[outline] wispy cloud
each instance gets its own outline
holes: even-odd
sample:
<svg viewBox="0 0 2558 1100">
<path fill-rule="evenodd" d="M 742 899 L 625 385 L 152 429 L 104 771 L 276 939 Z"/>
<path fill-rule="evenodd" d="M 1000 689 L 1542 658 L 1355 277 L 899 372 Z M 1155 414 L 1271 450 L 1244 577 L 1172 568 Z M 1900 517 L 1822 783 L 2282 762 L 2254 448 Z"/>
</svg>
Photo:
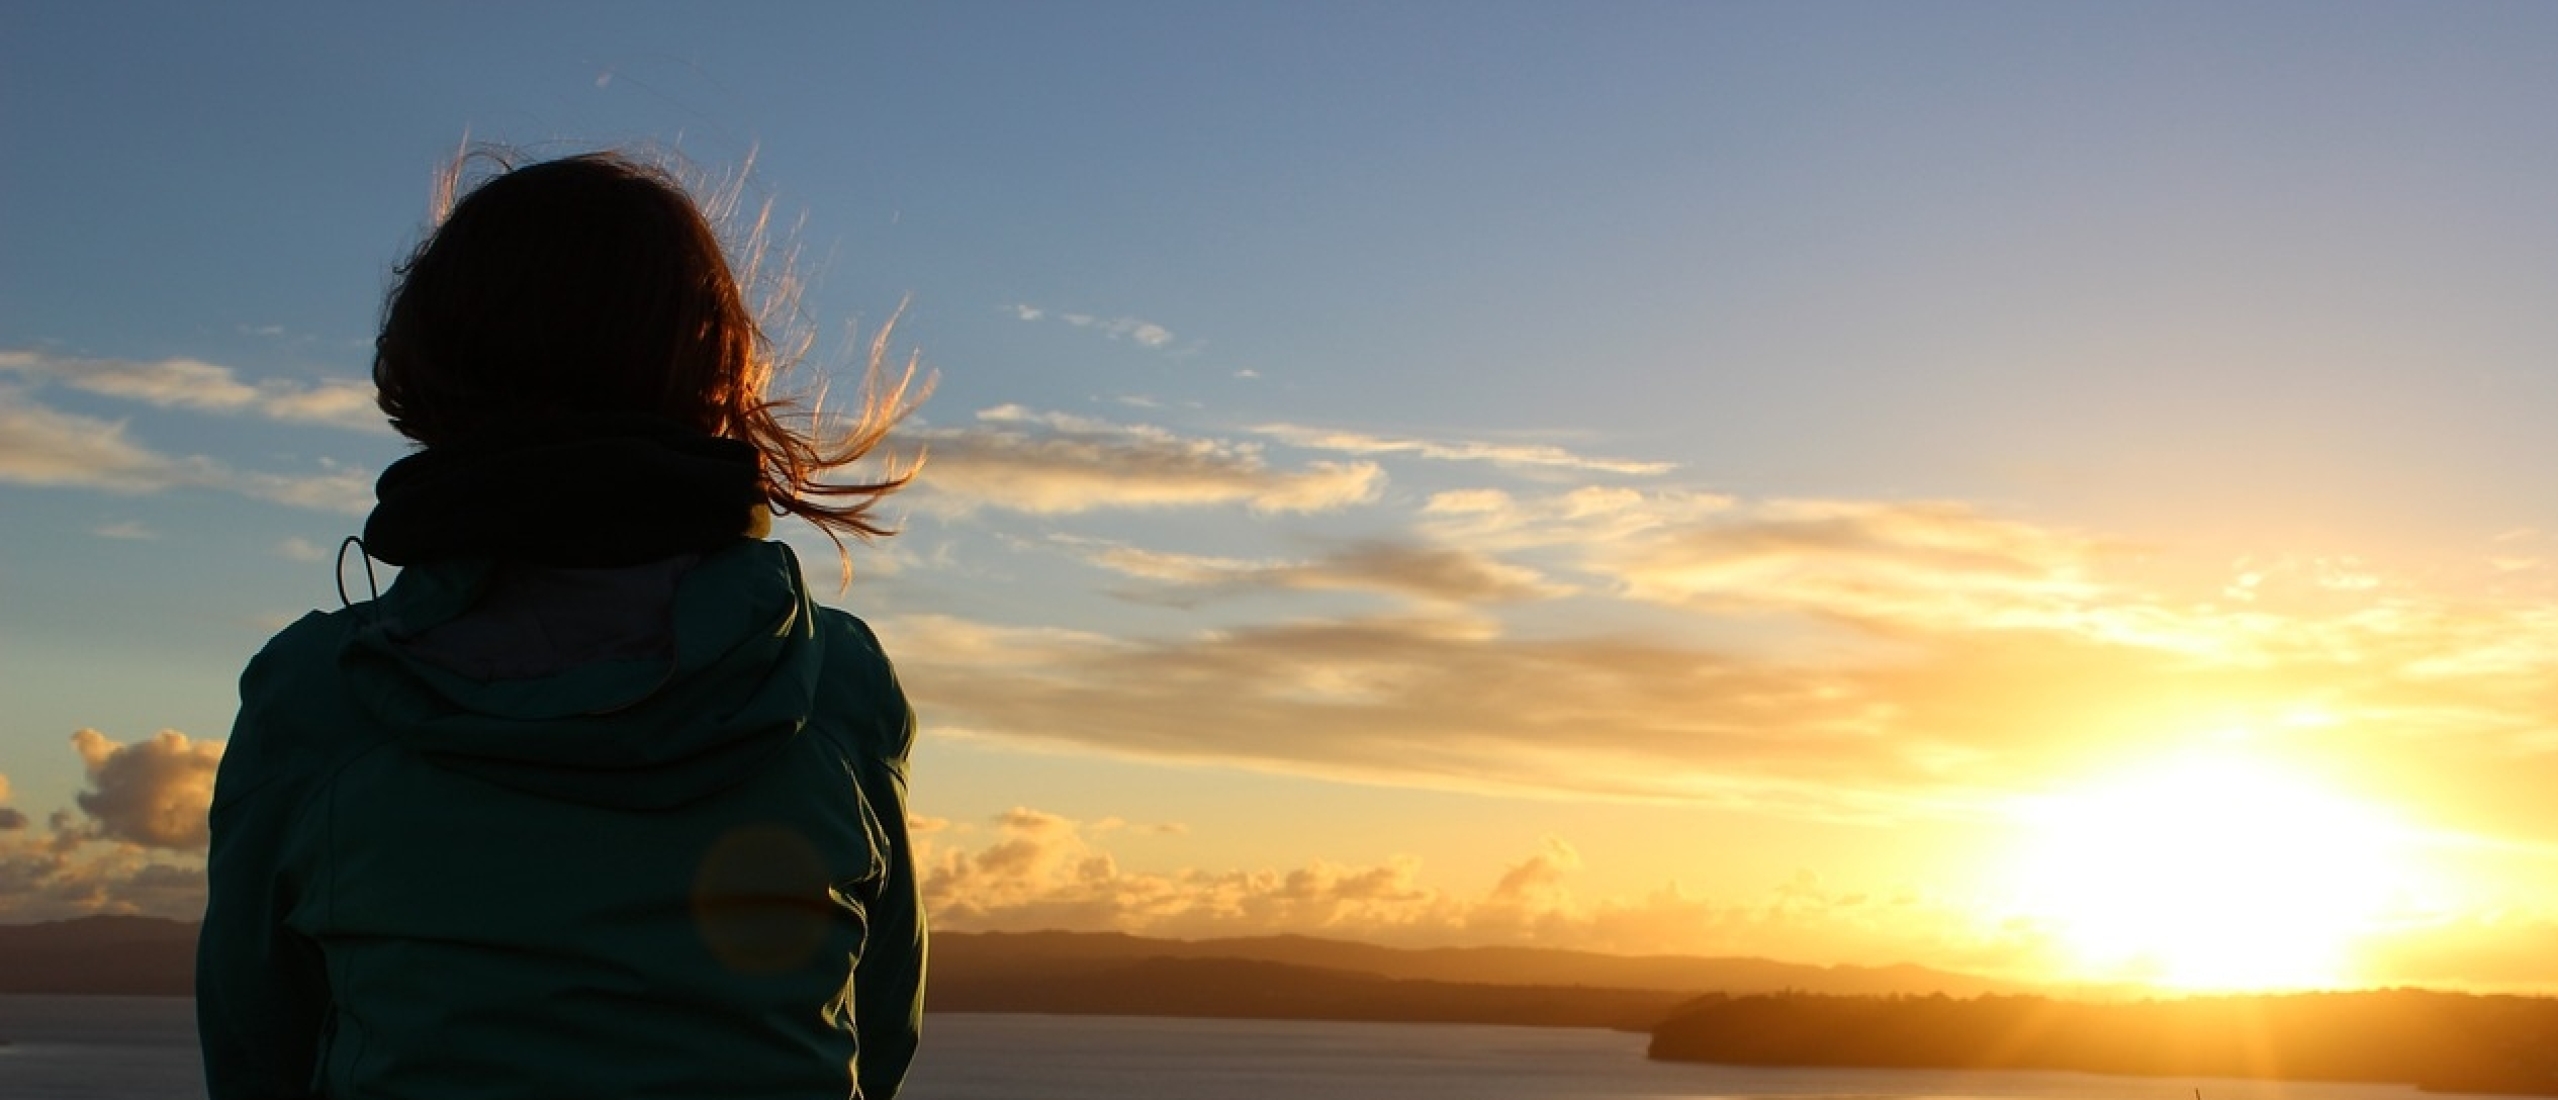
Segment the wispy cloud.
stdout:
<svg viewBox="0 0 2558 1100">
<path fill-rule="evenodd" d="M 312 475 L 243 471 L 206 456 L 174 456 L 155 451 L 128 438 L 126 424 L 57 410 L 0 387 L 0 482 L 53 487 L 88 488 L 120 493 L 147 493 L 179 488 L 211 488 L 298 507 L 351 514 L 368 511 L 372 497 L 371 475 L 360 469 L 336 467 Z"/>
<path fill-rule="evenodd" d="M 92 394 L 168 408 L 225 414 L 248 414 L 282 422 L 315 424 L 365 432 L 388 433 L 388 424 L 376 407 L 371 381 L 324 380 L 316 383 L 279 379 L 244 382 L 233 368 L 184 357 L 147 361 L 63 356 L 39 349 L 0 350 L 0 371 L 41 383 L 58 384 Z"/>
<path fill-rule="evenodd" d="M 0 390 L 0 480 L 43 486 L 76 486 L 122 492 L 147 492 L 202 479 L 210 459 L 183 460 L 159 454 L 127 439 L 125 424 L 60 411 L 29 402 L 6 390 Z"/>
<path fill-rule="evenodd" d="M 1222 763 L 1339 778 L 1532 795 L 1657 797 L 1737 804 L 1782 802 L 1799 811 L 1832 814 L 1897 809 L 1921 776 L 1909 742 L 1892 738 L 1882 677 L 1731 658 L 1693 647 L 1636 640 L 1512 638 L 1472 615 L 1412 615 L 1233 627 L 1153 640 L 997 627 L 944 617 L 893 620 L 883 628 L 897 640 L 903 673 L 946 730 L 1030 742 L 1062 742 L 1107 753 Z"/>
<path fill-rule="evenodd" d="M 1115 544 L 1074 543 L 1087 561 L 1120 574 L 1156 583 L 1166 598 L 1267 590 L 1304 591 L 1368 591 L 1446 604 L 1498 603 L 1566 595 L 1571 589 L 1545 580 L 1534 570 L 1463 549 L 1390 540 L 1365 540 L 1303 561 L 1252 561 L 1156 551 Z"/>
<path fill-rule="evenodd" d="M 2009 627 L 2063 625 L 2110 595 L 2091 579 L 2091 566 L 2103 547 L 2088 539 L 2033 525 L 1989 517 L 1966 505 L 1941 502 L 1780 501 L 1654 529 L 1631 540 L 1594 548 L 1589 561 L 1620 580 L 1634 599 L 1709 607 L 1774 607 L 1867 621 L 1913 624 L 1940 629 L 1958 625 Z"/>
<path fill-rule="evenodd" d="M 1584 456 L 1550 444 L 1501 443 L 1481 441 L 1446 441 L 1386 437 L 1345 430 L 1276 423 L 1250 428 L 1255 433 L 1298 448 L 1364 455 L 1403 454 L 1442 461 L 1483 462 L 1515 467 L 1536 467 L 1636 475 L 1660 475 L 1676 468 L 1674 463 Z"/>
<path fill-rule="evenodd" d="M 1690 490 L 1587 486 L 1559 493 L 1525 496 L 1490 488 L 1451 490 L 1430 495 L 1416 520 L 1419 528 L 1441 542 L 1488 549 L 1513 550 L 1552 546 L 1591 547 L 1615 545 L 1679 525 L 1691 524 L 1732 511 L 1740 502 L 1731 496 Z"/>
<path fill-rule="evenodd" d="M 1115 508 L 1168 508 L 1240 503 L 1259 513 L 1325 511 L 1375 499 L 1385 478 L 1374 464 L 1317 462 L 1292 470 L 1274 469 L 1254 445 L 1179 434 L 1152 426 L 1120 424 L 1006 405 L 981 411 L 974 426 L 913 433 L 930 447 L 931 461 L 922 484 L 924 506 L 960 511 L 984 508 L 1043 514 L 1063 514 Z"/>
<path fill-rule="evenodd" d="M 374 476 L 368 471 L 358 468 L 324 464 L 324 472 L 316 474 L 281 474 L 262 472 L 229 472 L 220 485 L 256 498 L 294 507 L 352 515 L 363 515 L 371 509 L 374 498 Z"/>
<path fill-rule="evenodd" d="M 1415 524 L 1437 542 L 1503 551 L 1558 550 L 1612 594 L 1631 601 L 1685 608 L 1706 615 L 1791 613 L 1882 628 L 1921 630 L 2027 628 L 2135 630 L 2158 617 L 2142 598 L 2102 580 L 2106 564 L 2133 556 L 2124 544 L 1993 515 L 1969 505 L 1942 501 L 1752 501 L 1684 490 L 1594 486 L 1526 498 L 1495 489 L 1451 490 L 1430 496 Z"/>
<path fill-rule="evenodd" d="M 156 540 L 159 536 L 156 531 L 140 521 L 128 520 L 107 524 L 93 529 L 92 534 L 98 537 L 118 540 L 141 541 Z"/>
<path fill-rule="evenodd" d="M 1024 304 L 1016 304 L 1006 308 L 1019 320 L 1026 322 L 1053 320 L 1078 328 L 1094 332 L 1114 340 L 1126 340 L 1150 349 L 1163 349 L 1173 344 L 1176 338 L 1170 330 L 1160 324 L 1128 316 L 1104 317 L 1094 314 L 1065 311 L 1054 311 Z"/>
</svg>

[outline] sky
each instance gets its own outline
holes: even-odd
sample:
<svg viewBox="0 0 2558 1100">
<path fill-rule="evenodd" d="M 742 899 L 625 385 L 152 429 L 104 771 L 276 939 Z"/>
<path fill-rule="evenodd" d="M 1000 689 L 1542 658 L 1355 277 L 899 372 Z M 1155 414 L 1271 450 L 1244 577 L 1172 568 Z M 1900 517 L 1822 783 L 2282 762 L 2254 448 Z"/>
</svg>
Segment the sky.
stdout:
<svg viewBox="0 0 2558 1100">
<path fill-rule="evenodd" d="M 879 332 L 937 384 L 899 446 L 926 459 L 894 540 L 855 549 L 848 588 L 813 530 L 788 530 L 825 598 L 875 625 L 921 713 L 913 807 L 928 900 L 939 928 L 1112 930 L 1186 938 L 1292 932 L 1406 945 L 1507 944 L 1929 966 L 2030 980 L 2240 988 L 2395 984 L 2558 991 L 2558 366 L 2558 9 L 2530 4 L 1414 4 L 446 5 L 31 5 L 0 11 L 0 921 L 200 908 L 204 806 L 246 658 L 276 629 L 366 580 L 331 564 L 403 445 L 371 406 L 368 351 L 391 268 L 430 226 L 435 178 L 463 148 L 635 150 L 766 213 L 796 284 L 775 323 L 811 343 L 793 383 L 849 393 Z"/>
</svg>

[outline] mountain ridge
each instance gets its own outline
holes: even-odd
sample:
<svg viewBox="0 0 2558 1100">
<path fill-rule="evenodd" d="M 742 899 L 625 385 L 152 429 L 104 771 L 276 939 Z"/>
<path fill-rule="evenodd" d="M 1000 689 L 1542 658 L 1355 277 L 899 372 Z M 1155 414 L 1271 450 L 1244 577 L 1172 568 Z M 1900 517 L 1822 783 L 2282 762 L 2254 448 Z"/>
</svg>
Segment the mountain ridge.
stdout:
<svg viewBox="0 0 2558 1100">
<path fill-rule="evenodd" d="M 1323 973 L 1438 985 L 1623 991 L 1630 994 L 1801 991 L 1848 995 L 2013 993 L 2031 987 L 1917 966 L 1820 966 L 1763 959 L 1667 955 L 1627 956 L 1552 948 L 1500 946 L 1407 948 L 1299 935 L 1178 940 L 1105 932 L 936 932 L 932 976 L 938 1009 L 951 1012 L 983 1001 L 1071 1005 L 1071 987 L 1057 987 L 1039 999 L 1004 987 L 1096 978 L 1157 960 L 1269 964 L 1306 972 L 1286 977 L 1292 987 L 1314 989 Z M 0 993 L 190 995 L 196 922 L 151 917 L 93 916 L 28 924 L 0 924 Z M 1650 1003 L 1660 998 L 1644 996 L 1628 1003 Z"/>
<path fill-rule="evenodd" d="M 1176 940 L 1108 933 L 1034 932 L 936 933 L 935 979 L 945 976 L 942 941 L 954 940 L 953 963 L 966 968 L 1001 965 L 1018 974 L 1051 973 L 1152 957 L 1184 959 L 1230 958 L 1372 974 L 1394 979 L 1492 985 L 1583 986 L 1633 990 L 1742 993 L 1792 990 L 1850 995 L 1933 994 L 1957 996 L 2034 991 L 2032 986 L 1906 964 L 1882 966 L 1819 966 L 1760 958 L 1671 955 L 1630 956 L 1556 948 L 1501 946 L 1405 948 L 1297 935 Z"/>
</svg>

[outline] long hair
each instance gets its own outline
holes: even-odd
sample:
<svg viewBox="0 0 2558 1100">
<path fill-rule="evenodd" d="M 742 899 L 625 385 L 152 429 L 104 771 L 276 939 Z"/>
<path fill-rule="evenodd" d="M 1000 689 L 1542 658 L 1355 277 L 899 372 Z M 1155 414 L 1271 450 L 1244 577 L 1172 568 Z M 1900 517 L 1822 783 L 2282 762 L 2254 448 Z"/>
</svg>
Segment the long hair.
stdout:
<svg viewBox="0 0 2558 1100">
<path fill-rule="evenodd" d="M 850 415 L 825 408 L 822 386 L 803 397 L 769 392 L 805 351 L 805 341 L 777 346 L 748 302 L 748 286 L 765 267 L 766 211 L 757 212 L 739 247 L 748 280 L 742 285 L 712 218 L 735 218 L 737 190 L 701 203 L 670 172 L 617 152 L 590 153 L 517 166 L 503 153 L 482 150 L 456 159 L 440 190 L 441 218 L 407 260 L 395 267 L 372 368 L 380 405 L 398 432 L 430 449 L 492 430 L 604 413 L 649 415 L 756 447 L 769 507 L 808 520 L 834 541 L 848 581 L 851 563 L 843 536 L 869 540 L 894 533 L 871 509 L 912 481 L 922 456 L 900 464 L 889 454 L 878 478 L 838 480 L 835 475 L 881 450 L 889 433 L 930 391 L 911 358 L 892 380 L 887 358 L 894 316 L 870 340 L 860 404 Z M 482 158 L 499 170 L 464 192 L 458 185 L 466 165 Z M 776 307 L 790 306 L 787 279 L 776 279 Z"/>
</svg>

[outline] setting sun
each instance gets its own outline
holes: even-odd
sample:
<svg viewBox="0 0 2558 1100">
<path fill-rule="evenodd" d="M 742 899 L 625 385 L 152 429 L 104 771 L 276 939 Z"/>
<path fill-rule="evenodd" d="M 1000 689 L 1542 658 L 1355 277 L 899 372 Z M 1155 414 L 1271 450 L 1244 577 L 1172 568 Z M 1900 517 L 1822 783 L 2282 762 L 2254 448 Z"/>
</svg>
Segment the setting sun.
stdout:
<svg viewBox="0 0 2558 1100">
<path fill-rule="evenodd" d="M 2024 813 L 2035 834 L 2020 865 L 2020 892 L 2033 916 L 2050 922 L 2086 976 L 2213 990 L 2336 986 L 2352 979 L 2355 942 L 2373 931 L 2391 892 L 2404 877 L 2403 829 L 2386 813 L 2264 759 L 2233 753 L 2196 753 L 2109 777 L 2033 802 Z"/>
</svg>

